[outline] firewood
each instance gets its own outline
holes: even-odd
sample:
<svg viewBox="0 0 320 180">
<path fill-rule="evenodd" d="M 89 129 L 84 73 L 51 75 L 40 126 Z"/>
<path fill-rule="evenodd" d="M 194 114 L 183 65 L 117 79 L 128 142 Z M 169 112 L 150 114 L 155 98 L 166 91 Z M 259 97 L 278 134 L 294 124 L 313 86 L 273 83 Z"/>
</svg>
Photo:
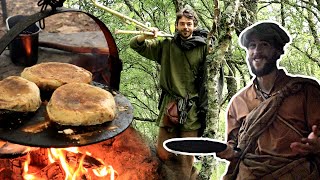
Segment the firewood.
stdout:
<svg viewBox="0 0 320 180">
<path fill-rule="evenodd" d="M 30 165 L 39 167 L 43 167 L 49 164 L 48 155 L 48 149 L 44 148 L 40 148 L 39 150 L 30 152 L 30 158 L 31 160 Z"/>
<path fill-rule="evenodd" d="M 0 175 L 0 179 L 13 179 L 13 180 L 21 178 L 22 180 L 22 176 L 21 175 L 23 170 L 22 166 L 23 168 L 22 161 L 23 163 L 26 159 L 25 156 L 21 156 L 23 157 L 19 157 L 11 159 L 0 159 L 0 170 L 1 168 Z"/>
<path fill-rule="evenodd" d="M 63 180 L 65 175 L 65 174 L 60 164 L 61 163 L 55 162 L 48 165 L 41 169 L 36 170 L 38 171 L 32 172 L 28 172 L 28 174 L 30 174 L 34 176 L 38 179 L 48 179 Z"/>
<path fill-rule="evenodd" d="M 101 166 L 104 165 L 104 164 L 95 158 L 91 156 L 81 153 L 82 152 L 77 153 L 69 152 L 64 150 L 66 154 L 67 159 L 72 162 L 75 163 L 79 164 L 79 162 L 82 156 L 84 156 L 84 160 L 83 165 L 85 168 L 96 168 Z"/>
<path fill-rule="evenodd" d="M 46 177 L 49 179 L 64 179 L 65 175 L 65 174 L 62 167 L 61 166 L 59 162 L 55 162 L 53 163 L 52 163 L 41 170 L 44 173 L 46 173 Z"/>
</svg>

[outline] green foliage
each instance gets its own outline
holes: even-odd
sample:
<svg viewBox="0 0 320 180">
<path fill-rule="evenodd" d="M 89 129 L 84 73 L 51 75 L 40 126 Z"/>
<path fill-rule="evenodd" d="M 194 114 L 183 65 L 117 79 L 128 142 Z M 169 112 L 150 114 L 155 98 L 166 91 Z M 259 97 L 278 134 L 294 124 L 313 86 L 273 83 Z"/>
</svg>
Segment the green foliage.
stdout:
<svg viewBox="0 0 320 180">
<path fill-rule="evenodd" d="M 248 83 L 251 78 L 247 67 L 245 50 L 239 47 L 238 42 L 238 38 L 239 32 L 254 21 L 267 20 L 274 20 L 284 25 L 290 33 L 293 39 L 292 44 L 287 47 L 286 53 L 282 58 L 280 65 L 286 68 L 288 72 L 295 74 L 299 74 L 311 76 L 320 79 L 320 61 L 318 57 L 320 56 L 319 33 L 320 26 L 319 19 L 319 5 L 306 4 L 314 1 L 285 0 L 281 9 L 280 1 L 248 1 L 240 0 L 241 6 L 235 16 L 232 15 L 234 9 L 230 8 L 233 3 L 226 1 L 198 0 L 184 0 L 181 5 L 188 4 L 198 12 L 201 27 L 211 30 L 213 26 L 215 2 L 219 2 L 218 14 L 221 18 L 229 21 L 219 21 L 215 24 L 220 33 L 217 37 L 225 37 L 227 32 L 232 28 L 230 45 L 227 52 L 225 52 L 223 65 L 226 82 L 223 91 L 223 104 L 215 107 L 214 112 L 220 112 L 220 115 L 215 115 L 218 120 L 218 124 L 214 126 L 215 136 L 220 140 L 224 140 L 225 126 L 225 116 L 227 105 L 231 97 L 235 93 L 234 86 L 236 91 L 242 88 Z M 93 6 L 91 0 L 67 0 L 65 4 L 69 7 L 79 8 L 96 16 L 102 20 L 112 32 L 118 48 L 120 57 L 123 62 L 123 70 L 121 76 L 121 85 L 120 89 L 121 93 L 128 97 L 134 108 L 134 112 L 135 120 L 132 124 L 149 139 L 152 144 L 155 143 L 158 129 L 154 122 L 159 114 L 157 109 L 160 90 L 158 79 L 160 67 L 156 63 L 146 59 L 136 53 L 129 48 L 129 41 L 135 35 L 121 34 L 114 34 L 115 30 L 138 30 L 132 23 L 127 24 L 120 18 Z M 98 0 L 103 4 L 129 17 L 144 23 L 149 22 L 154 27 L 166 32 L 173 32 L 175 20 L 175 3 L 178 4 L 178 1 L 172 0 L 132 0 L 128 1 L 116 0 L 110 0 L 106 1 Z M 218 179 L 223 173 L 226 166 L 224 162 L 213 160 L 208 164 L 209 173 L 202 176 L 212 177 L 209 179 Z M 203 168 L 203 161 L 208 161 L 203 159 L 196 164 L 199 169 Z M 234 24 L 227 24 L 232 22 L 234 16 L 236 19 Z M 316 29 L 318 33 L 312 33 L 312 28 Z M 216 39 L 216 45 L 221 41 Z M 217 79 L 212 79 L 209 81 L 214 81 Z M 149 122 L 141 121 L 143 119 Z M 227 81 L 231 79 L 235 81 Z M 217 59 L 210 59 L 214 61 Z"/>
<path fill-rule="evenodd" d="M 291 4 L 289 3 L 285 5 L 285 20 L 286 21 L 282 22 L 279 10 L 280 10 L 280 4 L 270 4 L 264 8 L 260 9 L 258 16 L 258 20 L 274 20 L 278 22 L 284 26 L 290 34 L 292 39 L 292 43 L 288 46 L 284 56 L 283 56 L 279 66 L 286 67 L 287 71 L 293 74 L 308 75 L 320 79 L 319 72 L 320 72 L 319 61 L 314 63 L 311 57 L 318 59 L 320 51 L 319 46 L 315 44 L 315 37 L 311 35 L 310 29 L 310 25 L 308 21 L 315 21 L 316 29 L 320 28 L 319 22 L 315 19 L 308 20 L 306 16 L 308 12 L 307 9 L 301 7 L 306 7 L 301 1 L 300 3 L 296 4 Z M 301 6 L 299 4 L 301 3 Z"/>
</svg>

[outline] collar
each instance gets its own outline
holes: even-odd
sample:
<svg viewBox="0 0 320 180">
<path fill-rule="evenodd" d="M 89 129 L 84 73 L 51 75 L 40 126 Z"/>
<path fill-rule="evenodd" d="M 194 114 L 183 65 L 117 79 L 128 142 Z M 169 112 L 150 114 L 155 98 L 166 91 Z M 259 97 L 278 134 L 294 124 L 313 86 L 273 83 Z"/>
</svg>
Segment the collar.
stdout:
<svg viewBox="0 0 320 180">
<path fill-rule="evenodd" d="M 253 80 L 253 84 L 257 95 L 256 99 L 263 98 L 265 100 L 278 93 L 278 90 L 282 89 L 282 88 L 286 83 L 289 80 L 285 77 L 287 77 L 287 75 L 283 69 L 279 69 L 277 73 L 277 75 L 275 81 L 271 90 L 270 93 L 267 93 L 261 90 L 258 83 L 257 77 Z"/>
<path fill-rule="evenodd" d="M 193 33 L 192 37 L 188 39 L 182 39 L 180 35 L 177 33 L 175 33 L 174 37 L 174 41 L 180 49 L 185 50 L 189 50 L 194 49 L 194 48 L 199 46 L 206 45 L 206 40 L 208 32 L 209 31 L 203 30 L 195 30 Z"/>
</svg>

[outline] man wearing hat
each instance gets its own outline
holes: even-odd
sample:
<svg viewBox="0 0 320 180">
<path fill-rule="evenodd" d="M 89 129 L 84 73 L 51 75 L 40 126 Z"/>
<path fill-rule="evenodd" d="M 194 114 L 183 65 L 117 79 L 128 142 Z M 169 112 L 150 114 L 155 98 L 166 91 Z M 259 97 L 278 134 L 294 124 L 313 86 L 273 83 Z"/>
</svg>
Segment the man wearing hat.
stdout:
<svg viewBox="0 0 320 180">
<path fill-rule="evenodd" d="M 310 78 L 299 76 L 294 76 L 287 73 L 284 68 L 279 68 L 277 63 L 284 51 L 284 46 L 290 42 L 290 38 L 286 32 L 281 26 L 274 22 L 261 22 L 251 26 L 243 31 L 240 36 L 240 43 L 247 53 L 247 62 L 250 72 L 253 77 L 251 83 L 233 97 L 228 107 L 227 118 L 227 149 L 216 155 L 220 158 L 228 160 L 230 163 L 224 179 L 316 179 L 320 179 L 320 140 L 319 136 L 320 120 L 320 87 L 318 82 Z"/>
</svg>

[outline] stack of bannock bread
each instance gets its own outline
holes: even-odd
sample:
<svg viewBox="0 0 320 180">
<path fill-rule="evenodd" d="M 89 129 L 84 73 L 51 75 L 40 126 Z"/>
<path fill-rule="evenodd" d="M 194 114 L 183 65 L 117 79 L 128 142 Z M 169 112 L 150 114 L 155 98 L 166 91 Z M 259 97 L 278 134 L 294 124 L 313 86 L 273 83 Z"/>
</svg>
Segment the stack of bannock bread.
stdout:
<svg viewBox="0 0 320 180">
<path fill-rule="evenodd" d="M 92 78 L 92 74 L 88 71 L 82 68 L 68 63 L 50 62 L 46 63 L 42 63 L 29 67 L 25 68 L 21 74 L 21 77 L 17 76 L 11 76 L 0 81 L 0 112 L 36 112 L 42 103 L 41 97 L 41 93 L 52 93 L 46 108 L 48 116 L 50 120 L 61 125 L 80 126 L 87 126 L 101 124 L 108 121 L 112 121 L 115 117 L 116 113 L 116 105 L 113 95 L 109 92 L 98 87 L 91 85 Z"/>
</svg>

